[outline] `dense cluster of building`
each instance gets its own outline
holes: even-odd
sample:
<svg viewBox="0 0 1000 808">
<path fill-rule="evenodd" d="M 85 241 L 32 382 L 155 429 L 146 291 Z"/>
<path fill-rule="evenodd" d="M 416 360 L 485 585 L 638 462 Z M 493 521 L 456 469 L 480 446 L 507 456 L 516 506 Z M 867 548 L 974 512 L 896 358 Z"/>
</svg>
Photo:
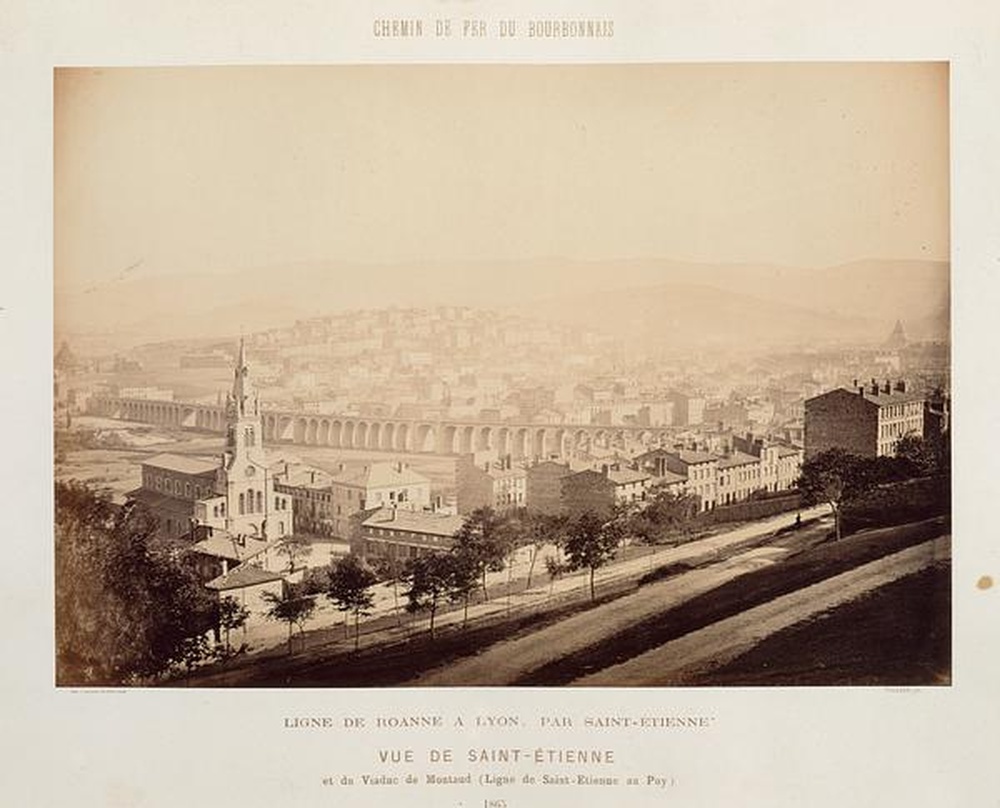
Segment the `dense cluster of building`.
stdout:
<svg viewBox="0 0 1000 808">
<path fill-rule="evenodd" d="M 278 591 L 308 566 L 321 566 L 348 550 L 371 559 L 404 559 L 449 547 L 465 516 L 477 508 L 571 514 L 629 502 L 640 508 L 660 490 L 691 496 L 702 512 L 793 489 L 804 460 L 835 446 L 863 456 L 892 455 L 904 435 L 925 436 L 948 429 L 947 380 L 930 394 L 925 375 L 914 381 L 842 383 L 845 368 L 901 367 L 908 348 L 900 326 L 876 352 L 852 358 L 813 356 L 809 372 L 794 369 L 803 357 L 779 359 L 747 370 L 727 369 L 728 387 L 721 388 L 667 364 L 626 374 L 601 366 L 599 341 L 579 330 L 533 325 L 515 317 L 479 317 L 467 308 L 393 310 L 299 322 L 293 329 L 257 335 L 254 341 L 264 358 L 264 388 L 275 402 L 291 398 L 303 411 L 415 413 L 561 424 L 663 427 L 654 444 L 566 446 L 517 458 L 488 447 L 457 455 L 453 485 L 436 484 L 394 456 L 390 440 L 385 461 L 341 462 L 322 468 L 265 451 L 261 389 L 250 384 L 245 345 L 241 342 L 231 390 L 225 398 L 225 449 L 217 459 L 162 453 L 143 462 L 141 484 L 128 498 L 145 504 L 158 518 L 160 536 L 181 546 L 210 588 L 261 608 L 260 593 Z M 71 396 L 63 381 L 78 361 L 66 345 L 57 357 L 56 398 L 69 413 Z M 183 356 L 185 368 L 215 368 L 230 355 L 217 349 Z M 137 400 L 171 401 L 171 390 L 130 385 L 118 393 Z M 307 542 L 311 558 L 287 549 L 291 538 Z M 502 353 L 504 373 L 483 370 Z M 670 386 L 667 380 L 687 379 L 689 393 Z M 320 378 L 344 379 L 340 390 L 323 385 Z M 742 373 L 757 381 L 741 385 Z"/>
</svg>

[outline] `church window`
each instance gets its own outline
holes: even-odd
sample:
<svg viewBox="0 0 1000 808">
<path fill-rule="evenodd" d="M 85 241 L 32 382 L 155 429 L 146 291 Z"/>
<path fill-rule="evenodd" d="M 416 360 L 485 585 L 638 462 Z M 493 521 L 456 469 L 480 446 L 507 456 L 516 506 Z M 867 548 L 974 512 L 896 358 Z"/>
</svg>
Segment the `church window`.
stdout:
<svg viewBox="0 0 1000 808">
<path fill-rule="evenodd" d="M 259 490 L 256 493 L 256 509 L 259 513 L 264 511 L 263 496 L 263 492 Z"/>
<path fill-rule="evenodd" d="M 238 511 L 241 516 L 245 513 L 245 496 L 242 492 L 239 495 L 239 500 Z"/>
<path fill-rule="evenodd" d="M 280 498 L 276 496 L 274 502 L 274 509 L 276 510 L 280 510 Z"/>
<path fill-rule="evenodd" d="M 279 525 L 279 535 L 284 535 L 285 531 L 284 522 L 280 520 Z"/>
<path fill-rule="evenodd" d="M 254 513 L 254 494 L 253 489 L 248 489 L 246 494 L 247 500 L 247 513 Z"/>
<path fill-rule="evenodd" d="M 248 446 L 254 446 L 254 431 L 253 427 L 246 427 L 245 432 L 245 441 Z"/>
</svg>

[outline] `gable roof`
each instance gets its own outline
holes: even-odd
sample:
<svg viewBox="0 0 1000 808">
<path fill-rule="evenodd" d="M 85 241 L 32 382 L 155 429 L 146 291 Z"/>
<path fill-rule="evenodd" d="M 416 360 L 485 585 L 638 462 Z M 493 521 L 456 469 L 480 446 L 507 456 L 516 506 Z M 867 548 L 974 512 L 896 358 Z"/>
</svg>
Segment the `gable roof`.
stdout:
<svg viewBox="0 0 1000 808">
<path fill-rule="evenodd" d="M 215 474 L 220 465 L 218 461 L 205 458 L 184 456 L 168 453 L 162 453 L 143 461 L 142 464 L 156 468 L 187 474 Z"/>
<path fill-rule="evenodd" d="M 409 532 L 452 537 L 464 525 L 464 517 L 457 515 L 453 515 L 401 509 L 381 508 L 362 523 L 362 527 L 399 530 Z"/>
<path fill-rule="evenodd" d="M 225 574 L 220 576 L 204 585 L 208 588 L 222 591 L 242 588 L 282 580 L 283 576 L 279 573 L 269 572 L 251 564 L 242 564 Z"/>
<path fill-rule="evenodd" d="M 755 464 L 760 462 L 760 458 L 740 451 L 735 451 L 730 456 L 720 459 L 718 465 L 720 469 L 745 465 L 753 463 Z"/>
<path fill-rule="evenodd" d="M 365 466 L 360 469 L 347 470 L 333 476 L 331 482 L 368 488 L 375 488 L 429 483 L 429 479 L 404 465 L 400 468 L 399 464 L 388 462 L 380 462 Z"/>
</svg>

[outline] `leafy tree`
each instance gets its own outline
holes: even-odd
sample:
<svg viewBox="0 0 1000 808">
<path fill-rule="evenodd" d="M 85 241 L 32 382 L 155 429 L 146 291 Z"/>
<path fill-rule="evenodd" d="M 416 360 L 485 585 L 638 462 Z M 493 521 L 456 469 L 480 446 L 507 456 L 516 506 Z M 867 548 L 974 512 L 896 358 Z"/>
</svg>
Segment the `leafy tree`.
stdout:
<svg viewBox="0 0 1000 808">
<path fill-rule="evenodd" d="M 476 560 L 460 548 L 456 548 L 450 555 L 449 559 L 447 584 L 448 590 L 448 598 L 454 602 L 463 601 L 463 629 L 467 624 L 469 603 L 472 594 L 478 586 L 478 566 Z"/>
<path fill-rule="evenodd" d="M 646 508 L 632 515 L 629 521 L 629 530 L 644 541 L 651 544 L 659 543 L 670 535 L 686 530 L 691 521 L 697 516 L 699 505 L 697 496 L 684 493 L 674 493 L 667 485 L 658 485 L 650 489 Z"/>
<path fill-rule="evenodd" d="M 509 551 L 511 541 L 514 534 L 507 520 L 488 507 L 474 509 L 465 519 L 462 526 L 455 534 L 455 547 L 475 563 L 478 577 L 481 577 L 484 599 L 489 600 L 487 585 L 487 573 L 501 571 Z"/>
<path fill-rule="evenodd" d="M 219 600 L 218 609 L 218 625 L 224 631 L 226 653 L 231 653 L 230 632 L 244 626 L 250 615 L 249 609 L 231 596 L 224 596 Z"/>
<path fill-rule="evenodd" d="M 376 574 L 369 568 L 361 563 L 355 555 L 348 555 L 335 562 L 331 567 L 327 597 L 337 605 L 338 610 L 354 615 L 355 631 L 355 651 L 359 646 L 359 626 L 360 616 L 370 614 L 374 603 L 374 596 L 370 589 L 377 580 Z"/>
<path fill-rule="evenodd" d="M 545 563 L 547 573 L 549 576 L 549 597 L 552 595 L 555 581 L 563 576 L 567 570 L 567 565 L 558 559 L 550 555 L 546 556 Z"/>
<path fill-rule="evenodd" d="M 568 565 L 570 570 L 589 569 L 589 578 L 591 599 L 595 600 L 595 588 L 594 581 L 596 569 L 604 565 L 614 557 L 621 535 L 621 524 L 615 520 L 608 520 L 599 514 L 592 511 L 585 511 L 569 522 L 563 548 L 568 558 Z"/>
<path fill-rule="evenodd" d="M 176 555 L 156 540 L 157 520 L 145 507 L 132 503 L 117 509 L 106 492 L 99 493 L 83 483 L 73 482 L 55 484 L 55 597 L 57 680 L 60 684 L 122 684 L 159 676 L 186 658 L 190 638 L 207 633 L 215 624 L 215 602 L 193 572 Z"/>
<path fill-rule="evenodd" d="M 185 671 L 185 679 L 189 678 L 193 668 L 212 655 L 212 650 L 208 641 L 205 635 L 198 635 L 185 638 L 182 642 L 179 657 L 179 661 L 183 664 Z"/>
<path fill-rule="evenodd" d="M 926 440 L 922 437 L 914 434 L 908 434 L 901 437 L 897 443 L 895 454 L 896 458 L 908 462 L 916 473 L 922 476 L 926 476 L 943 473 L 945 464 L 943 448 L 945 444 L 942 436 L 938 436 L 936 441 Z"/>
<path fill-rule="evenodd" d="M 304 571 L 302 579 L 298 586 L 298 591 L 302 594 L 312 595 L 324 593 L 329 589 L 330 578 L 329 580 L 330 567 L 309 568 Z"/>
<path fill-rule="evenodd" d="M 878 475 L 872 472 L 875 466 L 872 462 L 838 448 L 833 448 L 820 453 L 804 462 L 797 485 L 806 502 L 827 502 L 834 513 L 836 534 L 838 541 L 842 536 L 841 518 L 843 506 L 860 497 L 874 486 Z"/>
<path fill-rule="evenodd" d="M 304 636 L 304 626 L 313 614 L 316 608 L 315 595 L 301 595 L 293 586 L 286 586 L 285 590 L 279 595 L 272 592 L 262 592 L 261 596 L 270 605 L 270 609 L 264 614 L 268 619 L 284 622 L 288 625 L 288 654 L 292 653 L 292 632 L 293 626 L 298 626 L 300 634 Z"/>
<path fill-rule="evenodd" d="M 431 554 L 411 559 L 406 568 L 404 575 L 409 588 L 405 594 L 408 599 L 407 610 L 413 613 L 425 608 L 430 609 L 430 636 L 434 638 L 434 622 L 441 598 L 446 597 L 453 591 L 454 579 L 454 554 Z"/>
</svg>

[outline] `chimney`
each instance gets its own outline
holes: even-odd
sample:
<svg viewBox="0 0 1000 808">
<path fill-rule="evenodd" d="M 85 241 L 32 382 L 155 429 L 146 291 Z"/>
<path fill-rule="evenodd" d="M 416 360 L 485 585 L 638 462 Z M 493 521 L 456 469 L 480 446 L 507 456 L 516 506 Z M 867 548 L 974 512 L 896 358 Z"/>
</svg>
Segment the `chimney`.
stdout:
<svg viewBox="0 0 1000 808">
<path fill-rule="evenodd" d="M 874 379 L 871 381 L 870 392 L 873 396 L 877 396 L 879 393 L 879 387 L 877 382 Z"/>
<path fill-rule="evenodd" d="M 604 463 L 606 464 L 602 464 L 601 469 L 602 474 L 604 477 L 608 477 L 609 473 L 609 468 L 608 464 Z"/>
<path fill-rule="evenodd" d="M 891 382 L 887 379 L 883 386 L 883 393 L 887 394 L 891 393 L 892 389 Z"/>
<path fill-rule="evenodd" d="M 311 469 L 310 474 L 310 484 L 315 483 L 315 471 Z"/>
<path fill-rule="evenodd" d="M 338 472 L 342 473 L 343 472 L 345 471 L 345 465 L 343 462 L 339 462 L 341 463 L 338 463 Z"/>
<path fill-rule="evenodd" d="M 906 383 L 902 378 L 896 382 L 895 387 L 896 392 L 906 393 Z"/>
</svg>

